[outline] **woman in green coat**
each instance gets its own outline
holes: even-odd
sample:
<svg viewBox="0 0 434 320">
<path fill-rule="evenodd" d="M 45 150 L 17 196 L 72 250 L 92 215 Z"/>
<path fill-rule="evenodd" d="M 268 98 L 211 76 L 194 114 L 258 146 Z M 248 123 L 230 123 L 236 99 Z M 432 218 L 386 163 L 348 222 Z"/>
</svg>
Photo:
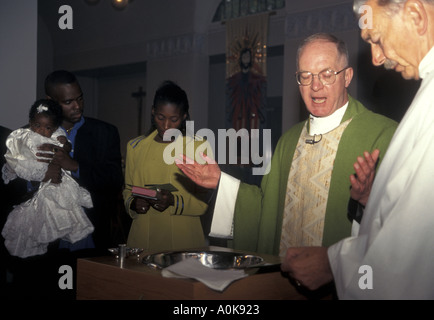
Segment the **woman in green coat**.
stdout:
<svg viewBox="0 0 434 320">
<path fill-rule="evenodd" d="M 200 219 L 207 209 L 207 190 L 197 186 L 183 175 L 170 158 L 178 156 L 169 151 L 173 149 L 172 142 L 179 146 L 182 142 L 183 153 L 193 147 L 195 150 L 204 143 L 210 145 L 198 137 L 185 136 L 186 121 L 189 119 L 187 94 L 175 83 L 169 81 L 164 83 L 156 92 L 152 109 L 152 121 L 153 127 L 149 136 L 140 136 L 129 141 L 127 145 L 124 198 L 126 209 L 133 220 L 127 242 L 128 247 L 140 247 L 147 251 L 158 251 L 184 249 L 205 246 L 205 240 Z M 157 200 L 142 198 L 132 194 L 132 186 L 146 187 L 152 186 L 156 189 L 161 189 Z M 168 141 L 164 141 L 164 133 L 170 129 L 177 129 L 183 134 Z M 210 148 L 206 148 L 209 154 Z"/>
</svg>

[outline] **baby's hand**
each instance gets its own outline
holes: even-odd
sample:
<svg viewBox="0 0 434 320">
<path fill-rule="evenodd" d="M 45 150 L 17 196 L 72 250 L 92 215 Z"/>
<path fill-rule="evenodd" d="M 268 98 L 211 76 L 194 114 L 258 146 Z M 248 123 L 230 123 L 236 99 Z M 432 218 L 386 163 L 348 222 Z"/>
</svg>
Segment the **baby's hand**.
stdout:
<svg viewBox="0 0 434 320">
<path fill-rule="evenodd" d="M 63 149 L 68 153 L 72 150 L 72 146 L 70 142 L 69 142 L 65 136 L 58 136 L 57 139 L 59 142 L 63 144 Z"/>
<path fill-rule="evenodd" d="M 58 136 L 57 139 L 60 143 L 64 144 L 68 141 L 66 137 L 67 136 Z"/>
</svg>

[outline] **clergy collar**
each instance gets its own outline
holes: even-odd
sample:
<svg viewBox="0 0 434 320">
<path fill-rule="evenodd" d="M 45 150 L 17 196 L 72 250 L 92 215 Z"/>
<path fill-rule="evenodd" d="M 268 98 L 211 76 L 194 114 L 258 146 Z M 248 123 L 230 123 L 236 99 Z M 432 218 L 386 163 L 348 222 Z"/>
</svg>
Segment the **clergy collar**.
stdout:
<svg viewBox="0 0 434 320">
<path fill-rule="evenodd" d="M 424 78 L 427 76 L 430 71 L 433 71 L 434 61 L 434 47 L 430 49 L 430 50 L 425 56 L 422 60 L 419 65 L 419 77 L 423 79 Z"/>
<path fill-rule="evenodd" d="M 314 135 L 324 134 L 331 131 L 339 126 L 341 122 L 349 103 L 348 101 L 345 105 L 338 109 L 332 114 L 328 116 L 324 117 L 316 117 L 312 115 L 309 116 L 309 134 L 313 136 Z"/>
</svg>

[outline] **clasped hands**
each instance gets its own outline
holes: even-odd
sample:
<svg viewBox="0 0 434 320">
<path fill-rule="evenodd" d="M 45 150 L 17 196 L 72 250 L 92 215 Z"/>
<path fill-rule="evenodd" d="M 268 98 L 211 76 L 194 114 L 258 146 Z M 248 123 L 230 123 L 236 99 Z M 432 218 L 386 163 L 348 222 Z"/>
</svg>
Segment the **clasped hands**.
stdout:
<svg viewBox="0 0 434 320">
<path fill-rule="evenodd" d="M 141 197 L 135 197 L 131 206 L 136 212 L 140 214 L 144 214 L 148 212 L 151 206 L 158 211 L 162 212 L 170 206 L 174 205 L 174 198 L 173 194 L 169 191 L 164 189 L 159 189 L 157 193 L 157 200 L 150 199 L 146 199 Z"/>
</svg>

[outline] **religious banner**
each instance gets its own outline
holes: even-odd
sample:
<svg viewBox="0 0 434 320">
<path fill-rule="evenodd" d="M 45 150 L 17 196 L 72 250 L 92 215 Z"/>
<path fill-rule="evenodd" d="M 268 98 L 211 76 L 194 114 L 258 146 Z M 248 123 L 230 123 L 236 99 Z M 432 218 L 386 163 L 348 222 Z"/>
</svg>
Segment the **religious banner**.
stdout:
<svg viewBox="0 0 434 320">
<path fill-rule="evenodd" d="M 269 13 L 257 15 L 226 21 L 226 100 L 227 128 L 233 128 L 237 131 L 245 128 L 250 135 L 252 129 L 261 129 L 265 123 L 266 114 L 265 110 L 266 100 L 266 89 L 267 85 L 266 74 L 267 41 Z"/>
</svg>

